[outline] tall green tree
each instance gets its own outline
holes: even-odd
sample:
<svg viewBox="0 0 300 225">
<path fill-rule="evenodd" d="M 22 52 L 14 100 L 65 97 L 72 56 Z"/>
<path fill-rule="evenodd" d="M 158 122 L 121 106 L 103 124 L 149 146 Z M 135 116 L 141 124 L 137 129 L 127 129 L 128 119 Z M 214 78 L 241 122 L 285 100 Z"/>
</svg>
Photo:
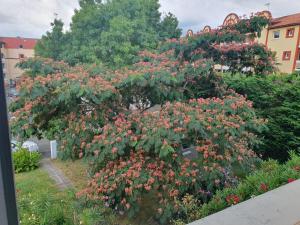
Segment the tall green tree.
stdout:
<svg viewBox="0 0 300 225">
<path fill-rule="evenodd" d="M 61 19 L 55 19 L 51 24 L 51 32 L 47 32 L 45 36 L 44 34 L 39 42 L 38 40 L 37 46 L 36 44 L 35 51 L 36 55 L 48 58 L 52 58 L 56 60 L 62 59 L 61 58 L 62 52 L 64 51 L 64 47 L 65 37 L 63 32 L 63 28 L 64 24 Z"/>
<path fill-rule="evenodd" d="M 103 62 L 112 67 L 118 67 L 130 64 L 134 62 L 138 51 L 145 49 L 155 49 L 160 41 L 168 38 L 179 37 L 182 31 L 178 27 L 178 21 L 174 15 L 169 14 L 162 19 L 161 13 L 159 11 L 160 5 L 158 0 L 109 0 L 105 1 L 97 0 L 79 0 L 80 9 L 76 9 L 70 25 L 70 31 L 63 35 L 65 40 L 62 53 L 60 54 L 61 58 L 71 64 Z M 41 51 L 46 52 L 53 47 L 47 45 Z M 54 31 L 46 34 L 50 37 Z M 41 55 L 47 57 L 46 53 Z M 55 59 L 53 56 L 47 56 Z"/>
</svg>

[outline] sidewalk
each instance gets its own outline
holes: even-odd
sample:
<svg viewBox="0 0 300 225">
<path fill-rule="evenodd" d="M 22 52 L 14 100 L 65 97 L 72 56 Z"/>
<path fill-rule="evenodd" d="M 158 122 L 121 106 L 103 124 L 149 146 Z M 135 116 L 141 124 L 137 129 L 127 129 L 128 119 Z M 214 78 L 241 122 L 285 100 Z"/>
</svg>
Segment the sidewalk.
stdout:
<svg viewBox="0 0 300 225">
<path fill-rule="evenodd" d="M 239 204 L 226 209 L 220 212 L 194 222 L 189 225 L 300 225 L 300 180 L 298 180 L 274 190 Z"/>
</svg>

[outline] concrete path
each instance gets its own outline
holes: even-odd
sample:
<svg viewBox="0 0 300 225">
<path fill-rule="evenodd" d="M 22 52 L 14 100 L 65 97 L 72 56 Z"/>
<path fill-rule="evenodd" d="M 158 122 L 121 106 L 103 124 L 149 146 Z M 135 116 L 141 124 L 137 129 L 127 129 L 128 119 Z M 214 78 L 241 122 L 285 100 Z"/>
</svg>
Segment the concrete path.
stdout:
<svg viewBox="0 0 300 225">
<path fill-rule="evenodd" d="M 71 182 L 59 169 L 54 166 L 49 158 L 43 158 L 41 162 L 41 167 L 48 172 L 49 176 L 56 182 L 60 190 L 64 190 L 66 189 L 73 188 L 73 184 Z"/>
<path fill-rule="evenodd" d="M 50 159 L 50 141 L 45 139 L 39 140 L 36 138 L 31 138 L 30 141 L 36 142 L 39 147 L 39 152 L 42 154 L 43 158 L 41 161 L 41 167 L 48 172 L 49 176 L 56 182 L 60 190 L 68 189 L 69 188 L 73 188 L 73 186 L 70 180 L 57 168 L 53 165 Z"/>
<path fill-rule="evenodd" d="M 274 190 L 239 204 L 226 209 L 220 212 L 207 217 L 198 221 L 192 223 L 189 225 L 300 225 L 300 180 L 298 180 Z"/>
</svg>

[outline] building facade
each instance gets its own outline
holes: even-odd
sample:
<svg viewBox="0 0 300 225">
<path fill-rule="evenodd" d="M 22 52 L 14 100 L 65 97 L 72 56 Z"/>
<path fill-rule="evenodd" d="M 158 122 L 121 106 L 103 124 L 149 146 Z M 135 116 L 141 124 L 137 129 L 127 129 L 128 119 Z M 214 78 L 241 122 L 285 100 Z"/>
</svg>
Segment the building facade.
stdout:
<svg viewBox="0 0 300 225">
<path fill-rule="evenodd" d="M 34 56 L 34 48 L 38 40 L 36 39 L 31 38 L 11 37 L 0 37 L 1 56 L 2 60 L 4 76 L 5 80 L 11 83 L 22 75 L 22 70 L 18 68 L 16 68 L 16 64 L 22 60 Z"/>
<path fill-rule="evenodd" d="M 270 21 L 270 25 L 264 28 L 260 37 L 253 41 L 266 45 L 271 51 L 276 52 L 276 60 L 277 66 L 279 71 L 283 73 L 291 73 L 295 71 L 300 71 L 300 13 L 286 16 L 278 18 L 273 18 L 271 13 L 268 11 L 261 11 L 258 15 L 267 17 Z M 229 26 L 239 22 L 238 21 L 242 19 L 237 14 L 231 13 L 225 19 L 222 26 Z M 200 32 L 209 32 L 211 29 L 208 25 Z M 193 35 L 193 31 L 189 30 L 187 36 Z"/>
<path fill-rule="evenodd" d="M 270 49 L 275 52 L 279 70 L 285 73 L 290 73 L 294 71 L 300 71 L 300 13 L 296 14 L 290 15 L 278 18 L 271 19 L 270 25 L 263 30 L 262 35 L 258 40 L 258 42 L 266 45 Z"/>
</svg>

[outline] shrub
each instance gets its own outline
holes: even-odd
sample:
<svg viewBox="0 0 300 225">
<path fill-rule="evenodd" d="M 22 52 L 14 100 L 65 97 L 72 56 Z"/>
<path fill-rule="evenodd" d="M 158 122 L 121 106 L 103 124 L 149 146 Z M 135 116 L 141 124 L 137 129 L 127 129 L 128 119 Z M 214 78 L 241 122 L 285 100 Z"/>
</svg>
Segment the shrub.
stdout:
<svg viewBox="0 0 300 225">
<path fill-rule="evenodd" d="M 107 124 L 100 135 L 95 135 L 92 143 L 85 145 L 85 154 L 93 156 L 93 168 L 94 176 L 89 186 L 83 193 L 90 199 L 100 200 L 111 207 L 123 211 L 127 211 L 131 216 L 138 212 L 140 203 L 145 198 L 150 195 L 160 203 L 160 207 L 157 209 L 161 222 L 166 222 L 179 207 L 173 203 L 188 193 L 202 201 L 207 201 L 216 190 L 225 186 L 230 186 L 235 183 L 238 172 L 246 173 L 255 168 L 256 157 L 251 149 L 258 141 L 251 131 L 262 129 L 262 121 L 256 118 L 255 114 L 251 108 L 251 102 L 247 102 L 242 96 L 229 96 L 223 99 L 194 99 L 186 103 L 168 103 L 158 112 L 133 113 L 128 116 L 124 115 L 117 116 L 114 123 Z M 182 154 L 182 148 L 192 147 L 198 156 L 188 160 Z"/>
<path fill-rule="evenodd" d="M 28 149 L 20 147 L 19 149 L 12 154 L 13 158 L 14 169 L 16 173 L 25 172 L 27 172 L 35 169 L 38 168 L 40 159 L 41 157 L 40 153 L 36 152 L 32 152 L 28 151 Z"/>
<path fill-rule="evenodd" d="M 269 128 L 263 132 L 264 140 L 263 145 L 256 151 L 263 154 L 264 158 L 271 158 L 276 159 L 282 162 L 288 160 L 288 152 L 292 150 L 300 150 L 300 77 L 295 74 L 289 75 L 277 75 L 246 77 L 241 75 L 232 76 L 225 74 L 225 80 L 229 87 L 233 89 L 240 94 L 247 96 L 249 100 L 253 101 L 253 105 L 258 115 L 268 120 L 267 126 Z"/>
<path fill-rule="evenodd" d="M 263 162 L 260 169 L 247 177 L 239 183 L 237 187 L 226 188 L 222 190 L 218 190 L 214 196 L 208 203 L 201 205 L 198 204 L 198 208 L 193 202 L 187 205 L 181 202 L 180 204 L 183 208 L 180 215 L 181 219 L 175 220 L 173 224 L 185 224 L 193 221 L 199 219 L 203 218 L 211 214 L 215 213 L 233 205 L 269 191 L 300 178 L 300 156 L 294 153 L 290 153 L 291 159 L 285 164 L 279 164 L 276 160 L 271 160 Z M 191 209 L 191 206 L 193 210 L 188 211 L 185 209 Z"/>
</svg>

